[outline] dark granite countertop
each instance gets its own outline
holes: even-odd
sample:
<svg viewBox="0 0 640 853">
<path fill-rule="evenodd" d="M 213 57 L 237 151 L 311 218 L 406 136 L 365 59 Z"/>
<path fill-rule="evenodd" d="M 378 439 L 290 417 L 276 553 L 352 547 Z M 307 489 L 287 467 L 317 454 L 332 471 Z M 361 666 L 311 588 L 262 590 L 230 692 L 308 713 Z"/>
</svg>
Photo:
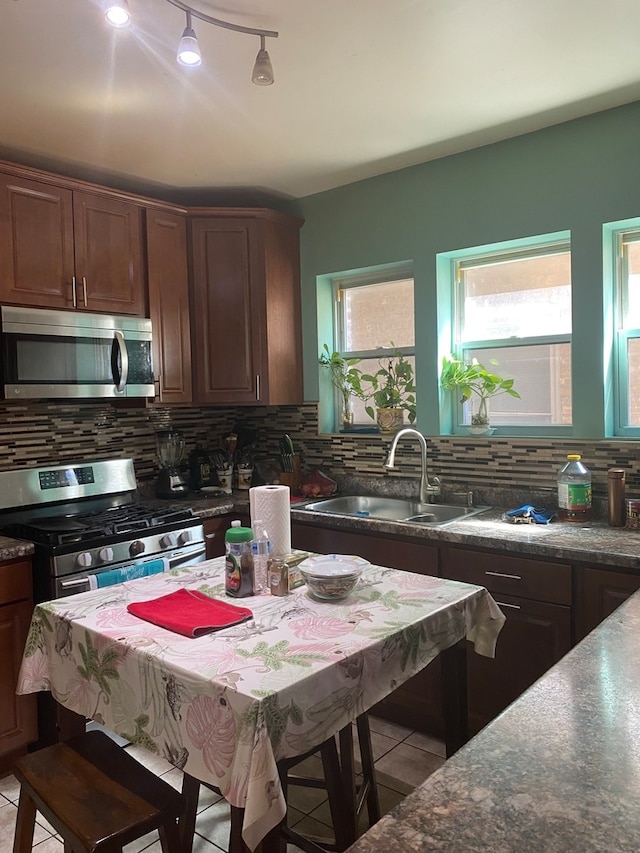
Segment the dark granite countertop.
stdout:
<svg viewBox="0 0 640 853">
<path fill-rule="evenodd" d="M 500 715 L 349 849 L 349 853 L 378 853 L 382 850 L 421 853 L 543 853 L 636 853 L 640 847 L 640 802 L 637 783 L 640 776 L 640 683 L 637 663 L 640 658 L 640 593 L 636 593 Z"/>
<path fill-rule="evenodd" d="M 427 542 L 445 542 L 466 546 L 487 548 L 499 551 L 562 560 L 623 568 L 640 569 L 640 531 L 609 527 L 606 521 L 595 521 L 583 524 L 553 521 L 548 525 L 507 523 L 501 520 L 503 510 L 495 508 L 475 516 L 435 527 L 403 522 L 392 522 L 375 519 L 323 514 L 292 507 L 292 519 L 309 524 L 363 532 L 375 532 L 387 535 L 397 535 Z"/>
<path fill-rule="evenodd" d="M 0 535 L 0 561 L 5 561 L 22 557 L 31 557 L 34 551 L 34 547 L 33 543 L 21 540 L 18 540 Z"/>
</svg>

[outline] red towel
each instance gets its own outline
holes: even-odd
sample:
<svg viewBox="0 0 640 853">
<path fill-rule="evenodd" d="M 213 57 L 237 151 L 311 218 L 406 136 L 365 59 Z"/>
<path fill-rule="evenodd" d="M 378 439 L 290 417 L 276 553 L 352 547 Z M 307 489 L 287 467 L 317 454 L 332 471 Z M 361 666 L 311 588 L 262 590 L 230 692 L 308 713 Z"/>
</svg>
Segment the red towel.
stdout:
<svg viewBox="0 0 640 853">
<path fill-rule="evenodd" d="M 131 603 L 127 607 L 128 612 L 144 620 L 189 637 L 197 637 L 207 633 L 240 623 L 252 618 L 253 614 L 250 609 L 233 605 L 221 600 L 211 598 L 196 590 L 180 589 L 179 590 L 151 600 Z"/>
</svg>

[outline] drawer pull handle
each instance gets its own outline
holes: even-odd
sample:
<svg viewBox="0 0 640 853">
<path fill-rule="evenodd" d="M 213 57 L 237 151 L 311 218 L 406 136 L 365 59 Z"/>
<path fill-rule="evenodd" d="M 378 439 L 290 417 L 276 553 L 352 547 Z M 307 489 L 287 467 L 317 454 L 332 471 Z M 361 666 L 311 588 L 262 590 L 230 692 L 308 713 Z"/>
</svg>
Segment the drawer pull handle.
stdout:
<svg viewBox="0 0 640 853">
<path fill-rule="evenodd" d="M 510 608 L 513 609 L 519 610 L 522 608 L 518 605 L 510 604 L 496 601 L 496 604 L 500 607 Z"/>
<path fill-rule="evenodd" d="M 217 534 L 215 533 L 208 533 L 210 534 L 206 534 L 205 537 L 207 539 L 213 539 L 215 538 Z"/>
<path fill-rule="evenodd" d="M 509 574 L 498 572 L 489 571 L 485 571 L 485 574 L 490 576 L 497 577 L 512 579 L 517 580 L 522 580 L 521 576 L 513 574 Z"/>
</svg>

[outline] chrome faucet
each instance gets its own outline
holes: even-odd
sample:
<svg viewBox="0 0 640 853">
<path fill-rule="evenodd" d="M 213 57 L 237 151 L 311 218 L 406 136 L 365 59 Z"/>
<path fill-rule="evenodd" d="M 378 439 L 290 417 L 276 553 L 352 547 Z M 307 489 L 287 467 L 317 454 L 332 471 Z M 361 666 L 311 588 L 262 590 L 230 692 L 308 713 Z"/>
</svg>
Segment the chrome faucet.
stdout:
<svg viewBox="0 0 640 853">
<path fill-rule="evenodd" d="M 420 445 L 421 453 L 421 473 L 419 497 L 420 503 L 433 502 L 433 498 L 441 494 L 441 483 L 438 477 L 433 476 L 433 483 L 429 482 L 427 470 L 427 445 L 424 436 L 417 430 L 408 426 L 398 431 L 395 435 L 392 441 L 387 458 L 384 464 L 385 470 L 395 470 L 394 464 L 396 448 L 400 439 L 404 437 L 413 437 L 417 439 Z"/>
</svg>

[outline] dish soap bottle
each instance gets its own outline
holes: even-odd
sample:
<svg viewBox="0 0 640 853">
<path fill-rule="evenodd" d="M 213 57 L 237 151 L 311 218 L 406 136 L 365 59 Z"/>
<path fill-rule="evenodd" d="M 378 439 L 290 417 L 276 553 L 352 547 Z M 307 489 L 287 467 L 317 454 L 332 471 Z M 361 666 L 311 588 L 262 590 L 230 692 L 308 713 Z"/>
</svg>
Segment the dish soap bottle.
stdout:
<svg viewBox="0 0 640 853">
<path fill-rule="evenodd" d="M 253 533 L 251 528 L 242 527 L 240 520 L 233 520 L 225 535 L 225 593 L 233 597 L 244 597 L 253 595 L 253 568 L 252 545 Z"/>
<path fill-rule="evenodd" d="M 567 462 L 559 472 L 557 480 L 558 490 L 558 502 L 559 506 L 558 515 L 560 521 L 579 522 L 591 521 L 592 515 L 592 487 L 591 474 L 588 468 L 582 463 L 580 454 L 568 454 Z"/>
</svg>

